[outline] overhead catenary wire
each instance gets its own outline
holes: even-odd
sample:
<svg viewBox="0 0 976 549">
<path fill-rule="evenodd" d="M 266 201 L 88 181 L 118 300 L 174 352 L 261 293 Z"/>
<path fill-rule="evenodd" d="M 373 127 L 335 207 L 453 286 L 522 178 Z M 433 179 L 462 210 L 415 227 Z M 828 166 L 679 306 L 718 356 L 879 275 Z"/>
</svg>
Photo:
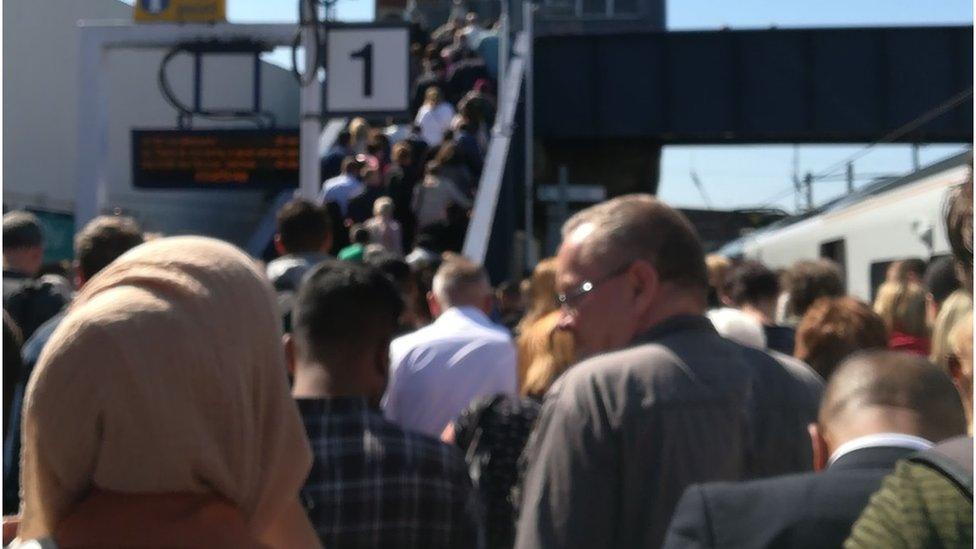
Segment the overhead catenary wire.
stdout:
<svg viewBox="0 0 976 549">
<path fill-rule="evenodd" d="M 834 173 L 839 169 L 846 168 L 847 164 L 861 158 L 876 146 L 893 142 L 933 120 L 958 106 L 973 96 L 973 88 L 969 87 L 946 100 L 942 103 L 911 121 L 891 132 L 848 157 L 836 163 L 818 174 L 814 175 L 814 180 L 819 180 Z"/>
<path fill-rule="evenodd" d="M 690 173 L 690 177 L 697 188 L 708 210 L 714 209 L 709 197 L 696 171 L 692 170 Z"/>
<path fill-rule="evenodd" d="M 973 87 L 969 88 L 960 92 L 923 114 L 866 146 L 850 156 L 834 164 L 813 177 L 814 182 L 825 181 L 839 169 L 844 168 L 850 163 L 862 157 L 876 146 L 893 142 L 927 123 L 957 107 L 973 95 Z M 792 186 L 771 196 L 761 203 L 760 208 L 772 205 L 796 192 L 796 188 Z"/>
</svg>

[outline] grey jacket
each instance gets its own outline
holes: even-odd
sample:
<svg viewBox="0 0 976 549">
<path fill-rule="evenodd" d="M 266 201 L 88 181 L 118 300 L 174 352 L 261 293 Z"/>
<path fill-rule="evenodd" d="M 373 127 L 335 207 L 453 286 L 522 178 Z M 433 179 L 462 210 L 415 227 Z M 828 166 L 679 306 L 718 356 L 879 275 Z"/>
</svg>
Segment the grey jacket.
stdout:
<svg viewBox="0 0 976 549">
<path fill-rule="evenodd" d="M 706 318 L 698 316 L 672 317 L 636 339 L 628 348 L 593 357 L 572 368 L 553 386 L 546 398 L 537 428 L 523 456 L 529 467 L 524 479 L 516 548 L 581 547 L 660 547 L 675 507 L 685 488 L 692 483 L 760 477 L 811 469 L 812 457 L 806 427 L 815 417 L 824 382 L 813 371 L 791 359 L 773 356 L 720 337 Z"/>
</svg>

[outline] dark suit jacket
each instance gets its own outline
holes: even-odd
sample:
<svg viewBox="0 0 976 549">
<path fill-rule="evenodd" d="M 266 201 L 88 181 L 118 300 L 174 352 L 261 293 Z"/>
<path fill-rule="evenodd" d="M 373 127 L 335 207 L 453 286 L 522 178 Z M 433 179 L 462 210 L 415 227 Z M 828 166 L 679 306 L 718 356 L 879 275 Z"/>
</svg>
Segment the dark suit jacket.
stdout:
<svg viewBox="0 0 976 549">
<path fill-rule="evenodd" d="M 666 549 L 707 548 L 812 548 L 821 549 L 840 548 L 873 493 L 878 490 L 883 479 L 894 467 L 896 461 L 913 453 L 911 449 L 891 447 L 863 448 L 844 455 L 822 472 L 797 474 L 739 483 L 722 482 L 692 485 L 685 492 L 673 516 L 664 545 Z"/>
</svg>

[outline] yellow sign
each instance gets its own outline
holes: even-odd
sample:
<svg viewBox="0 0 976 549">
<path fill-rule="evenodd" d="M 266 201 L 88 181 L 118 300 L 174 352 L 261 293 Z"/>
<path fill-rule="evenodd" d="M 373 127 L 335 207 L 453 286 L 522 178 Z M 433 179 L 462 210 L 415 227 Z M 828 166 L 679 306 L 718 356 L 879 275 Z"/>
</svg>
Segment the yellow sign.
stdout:
<svg viewBox="0 0 976 549">
<path fill-rule="evenodd" d="M 136 0 L 134 7 L 134 20 L 138 23 L 162 22 L 169 23 L 209 23 L 226 21 L 226 0 Z"/>
</svg>

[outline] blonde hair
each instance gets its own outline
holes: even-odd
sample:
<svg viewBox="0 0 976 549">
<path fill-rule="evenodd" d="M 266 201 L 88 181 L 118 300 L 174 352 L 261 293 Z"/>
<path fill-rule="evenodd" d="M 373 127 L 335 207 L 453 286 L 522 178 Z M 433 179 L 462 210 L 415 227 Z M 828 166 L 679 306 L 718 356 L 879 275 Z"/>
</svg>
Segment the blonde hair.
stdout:
<svg viewBox="0 0 976 549">
<path fill-rule="evenodd" d="M 520 332 L 547 314 L 557 309 L 556 296 L 556 258 L 545 258 L 537 264 L 528 282 L 528 294 L 530 301 L 527 312 L 519 324 L 518 331 Z"/>
<path fill-rule="evenodd" d="M 956 290 L 944 301 L 933 326 L 931 345 L 930 361 L 944 370 L 948 368 L 947 356 L 951 351 L 951 344 L 950 335 L 954 328 L 965 315 L 971 312 L 973 305 L 972 299 L 964 290 Z"/>
<path fill-rule="evenodd" d="M 557 327 L 561 313 L 557 311 L 552 311 L 524 329 L 517 338 L 518 360 L 518 373 L 520 394 L 541 399 L 560 375 L 571 366 L 574 360 L 574 343 L 572 334 Z"/>
<path fill-rule="evenodd" d="M 367 139 L 372 126 L 362 117 L 356 117 L 350 121 L 348 129 L 354 141 L 359 142 L 365 142 Z"/>
<path fill-rule="evenodd" d="M 911 336 L 928 337 L 928 328 L 926 322 L 926 305 L 924 289 L 918 283 L 894 282 L 885 282 L 879 288 L 873 307 L 874 311 L 881 317 L 889 331 L 897 331 Z"/>
<path fill-rule="evenodd" d="M 390 197 L 383 196 L 376 199 L 374 203 L 373 210 L 374 216 L 387 216 L 392 215 L 394 203 Z"/>
<path fill-rule="evenodd" d="M 722 292 L 725 280 L 733 265 L 731 260 L 724 256 L 716 254 L 707 254 L 705 258 L 706 267 L 709 285 L 716 289 L 716 291 Z"/>
</svg>

